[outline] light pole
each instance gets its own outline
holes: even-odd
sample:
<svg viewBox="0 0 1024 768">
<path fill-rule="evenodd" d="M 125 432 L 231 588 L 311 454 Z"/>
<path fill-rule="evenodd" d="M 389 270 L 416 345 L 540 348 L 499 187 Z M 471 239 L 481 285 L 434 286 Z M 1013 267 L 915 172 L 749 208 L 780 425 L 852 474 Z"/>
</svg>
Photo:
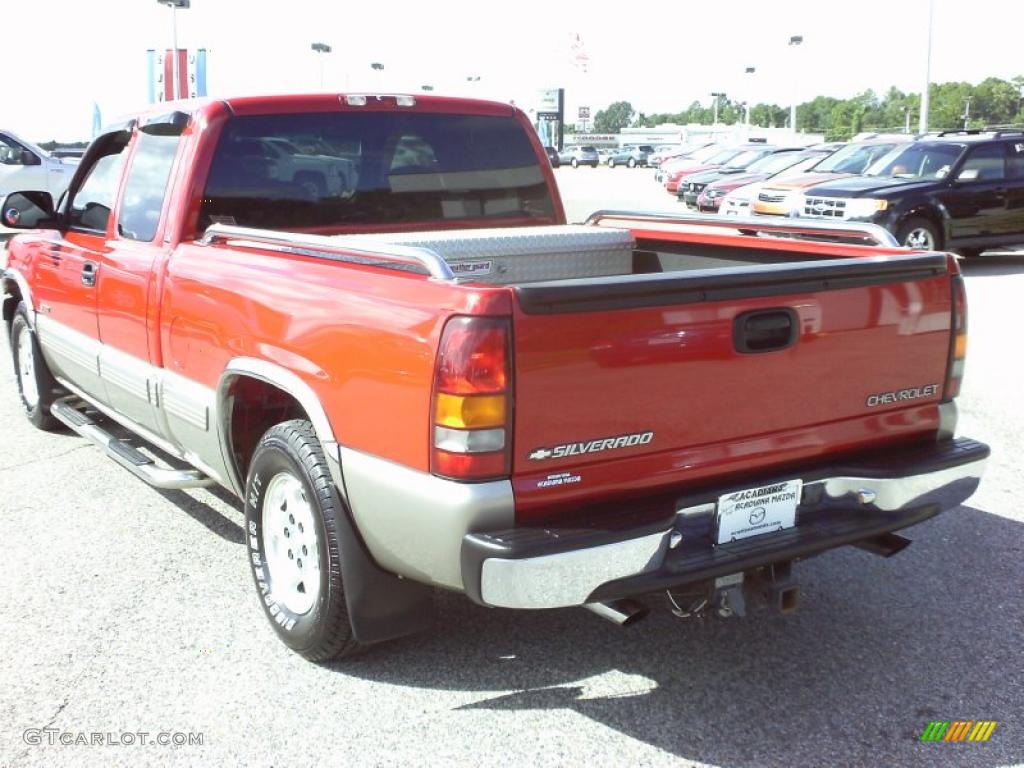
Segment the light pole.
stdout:
<svg viewBox="0 0 1024 768">
<path fill-rule="evenodd" d="M 718 121 L 718 115 L 719 99 L 726 94 L 719 92 L 712 92 L 710 95 L 714 96 L 713 113 L 713 125 L 717 127 Z"/>
<path fill-rule="evenodd" d="M 179 69 L 176 20 L 176 11 L 180 9 L 184 10 L 190 8 L 190 4 L 191 0 L 158 0 L 158 4 L 170 7 L 172 11 L 172 75 L 173 79 L 172 90 L 172 97 L 176 100 L 181 97 L 179 86 Z"/>
<path fill-rule="evenodd" d="M 905 115 L 905 122 L 904 133 L 909 135 L 910 131 L 910 122 L 911 108 L 909 105 L 905 105 L 903 108 Z"/>
<path fill-rule="evenodd" d="M 933 0 L 927 0 L 928 4 L 928 14 L 927 35 L 925 77 L 925 81 L 921 99 L 919 122 L 919 133 L 924 134 L 928 131 L 930 99 L 930 68 L 932 40 Z"/>
<path fill-rule="evenodd" d="M 965 100 L 965 109 L 963 117 L 964 123 L 964 131 L 968 130 L 969 126 L 970 110 L 971 97 L 967 96 Z"/>
<path fill-rule="evenodd" d="M 796 67 L 796 57 L 794 52 L 793 71 L 793 91 L 790 120 L 790 126 L 795 138 L 796 134 L 797 82 L 798 81 Z M 803 43 L 803 36 L 790 36 L 788 45 L 795 48 Z"/>
<path fill-rule="evenodd" d="M 315 42 L 311 44 L 311 49 L 319 55 L 317 56 L 320 66 L 320 89 L 324 90 L 324 55 L 331 53 L 332 49 L 331 46 L 324 43 Z"/>
<path fill-rule="evenodd" d="M 752 100 L 752 92 L 747 94 L 747 98 L 745 102 L 745 123 L 749 128 L 750 124 L 750 104 Z M 756 68 L 752 66 L 745 67 L 745 74 L 753 76 L 756 72 Z"/>
</svg>

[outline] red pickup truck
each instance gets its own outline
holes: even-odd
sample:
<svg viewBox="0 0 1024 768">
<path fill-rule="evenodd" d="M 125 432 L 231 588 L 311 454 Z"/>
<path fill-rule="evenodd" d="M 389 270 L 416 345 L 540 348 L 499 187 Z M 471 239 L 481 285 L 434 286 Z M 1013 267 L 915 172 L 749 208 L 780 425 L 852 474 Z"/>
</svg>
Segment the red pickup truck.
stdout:
<svg viewBox="0 0 1024 768">
<path fill-rule="evenodd" d="M 147 482 L 170 489 L 219 483 L 244 503 L 248 561 L 264 611 L 284 643 L 311 660 L 335 658 L 427 626 L 435 587 L 459 591 L 481 605 L 525 609 L 583 606 L 623 624 L 645 611 L 635 597 L 666 590 L 678 613 L 741 614 L 744 596 L 761 591 L 786 610 L 795 604 L 790 563 L 845 544 L 891 555 L 909 542 L 894 532 L 962 503 L 978 486 L 989 448 L 954 434 L 967 328 L 964 286 L 952 255 L 899 250 L 888 234 L 869 225 L 707 220 L 641 212 L 600 212 L 583 225 L 567 225 L 550 166 L 527 117 L 510 105 L 440 97 L 354 94 L 248 98 L 164 106 L 106 130 L 90 145 L 60 206 L 38 191 L 10 194 L 0 212 L 7 226 L 27 230 L 9 244 L 3 307 L 24 411 L 40 429 L 62 424 L 102 446 L 110 457 Z M 294 147 L 302 166 L 285 162 L 270 145 Z M 112 421 L 139 438 L 116 439 Z"/>
</svg>

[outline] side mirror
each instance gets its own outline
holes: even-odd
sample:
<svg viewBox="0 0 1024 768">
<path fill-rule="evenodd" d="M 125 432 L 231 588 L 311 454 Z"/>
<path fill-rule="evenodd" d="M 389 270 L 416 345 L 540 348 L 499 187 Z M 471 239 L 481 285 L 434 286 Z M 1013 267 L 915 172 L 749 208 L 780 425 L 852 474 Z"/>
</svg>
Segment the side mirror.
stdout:
<svg viewBox="0 0 1024 768">
<path fill-rule="evenodd" d="M 23 191 L 12 193 L 7 196 L 0 208 L 0 222 L 6 227 L 13 229 L 35 229 L 55 227 L 57 222 L 52 197 L 47 191 Z"/>
<path fill-rule="evenodd" d="M 26 166 L 41 165 L 41 159 L 32 152 L 28 150 L 22 150 L 20 156 L 21 164 Z"/>
</svg>

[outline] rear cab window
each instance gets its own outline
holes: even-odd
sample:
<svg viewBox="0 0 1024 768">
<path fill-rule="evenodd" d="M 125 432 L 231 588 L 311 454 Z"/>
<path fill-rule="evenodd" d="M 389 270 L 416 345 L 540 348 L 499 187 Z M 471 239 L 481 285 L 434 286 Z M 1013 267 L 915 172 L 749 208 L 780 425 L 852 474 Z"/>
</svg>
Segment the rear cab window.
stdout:
<svg viewBox="0 0 1024 768">
<path fill-rule="evenodd" d="M 486 219 L 533 220 L 539 224 L 552 222 L 555 211 L 541 163 L 526 132 L 513 117 L 385 112 L 335 112 L 234 117 L 226 124 L 216 148 L 200 210 L 198 226 L 201 231 L 213 223 L 302 231 L 360 230 L 422 222 Z"/>
</svg>

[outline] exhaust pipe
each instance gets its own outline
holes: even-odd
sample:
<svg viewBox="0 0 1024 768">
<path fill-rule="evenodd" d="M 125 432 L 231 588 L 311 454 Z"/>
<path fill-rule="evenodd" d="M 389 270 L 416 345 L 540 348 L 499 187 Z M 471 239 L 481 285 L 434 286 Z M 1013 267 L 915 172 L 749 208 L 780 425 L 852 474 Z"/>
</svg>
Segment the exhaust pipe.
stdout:
<svg viewBox="0 0 1024 768">
<path fill-rule="evenodd" d="M 599 616 L 620 626 L 625 627 L 638 622 L 647 616 L 649 608 L 644 604 L 632 599 L 622 599 L 604 602 L 587 603 L 582 606 Z"/>
</svg>

